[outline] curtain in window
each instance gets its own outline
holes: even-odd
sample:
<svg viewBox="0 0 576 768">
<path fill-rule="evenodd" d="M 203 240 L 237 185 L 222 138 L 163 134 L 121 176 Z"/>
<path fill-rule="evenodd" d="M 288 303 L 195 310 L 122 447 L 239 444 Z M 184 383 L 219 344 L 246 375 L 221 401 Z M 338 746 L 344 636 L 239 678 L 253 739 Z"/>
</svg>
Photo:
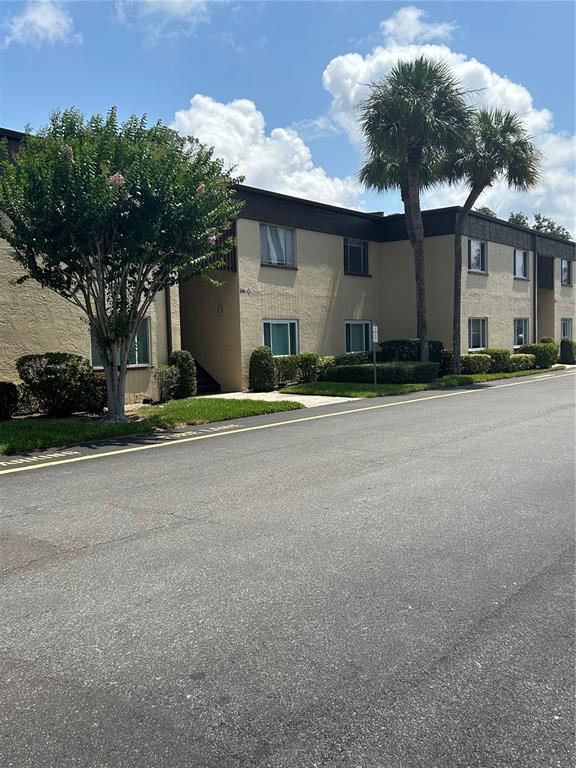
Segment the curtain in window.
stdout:
<svg viewBox="0 0 576 768">
<path fill-rule="evenodd" d="M 262 263 L 281 265 L 293 265 L 293 234 L 292 230 L 283 228 L 265 225 L 260 225 L 261 243 L 261 259 Z"/>
</svg>

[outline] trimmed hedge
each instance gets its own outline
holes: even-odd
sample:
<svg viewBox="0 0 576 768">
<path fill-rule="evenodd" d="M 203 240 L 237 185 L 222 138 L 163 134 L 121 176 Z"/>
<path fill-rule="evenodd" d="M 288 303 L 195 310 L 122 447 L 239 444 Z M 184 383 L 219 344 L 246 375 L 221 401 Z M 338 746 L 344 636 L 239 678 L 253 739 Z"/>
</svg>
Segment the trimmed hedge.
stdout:
<svg viewBox="0 0 576 768">
<path fill-rule="evenodd" d="M 321 372 L 321 367 L 320 356 L 316 353 L 303 353 L 298 356 L 299 380 L 303 383 L 311 383 L 318 380 Z"/>
<path fill-rule="evenodd" d="M 346 366 L 367 364 L 373 362 L 372 352 L 357 352 L 353 353 L 347 353 L 334 356 L 333 362 L 332 364 L 336 366 Z"/>
<path fill-rule="evenodd" d="M 454 372 L 454 353 L 452 349 L 442 349 L 439 371 L 439 376 L 442 377 L 448 375 L 452 375 Z"/>
<path fill-rule="evenodd" d="M 300 373 L 298 356 L 294 355 L 273 357 L 275 367 L 276 379 L 276 386 L 280 388 L 297 381 Z"/>
<path fill-rule="evenodd" d="M 576 364 L 576 341 L 567 338 L 563 338 L 560 343 L 560 357 L 559 359 L 561 363 L 572 365 Z"/>
<path fill-rule="evenodd" d="M 169 357 L 169 365 L 177 368 L 178 372 L 178 379 L 172 393 L 173 399 L 183 399 L 197 394 L 197 384 L 196 365 L 192 354 L 186 350 L 176 350 L 171 353 Z"/>
<path fill-rule="evenodd" d="M 509 359 L 509 367 L 508 372 L 514 372 L 522 370 L 532 370 L 535 366 L 535 356 L 531 354 L 512 354 Z"/>
<path fill-rule="evenodd" d="M 319 373 L 319 380 L 324 381 L 326 380 L 325 376 L 326 370 L 334 365 L 335 356 L 331 355 L 326 355 L 324 356 L 320 356 L 319 361 L 320 370 Z"/>
<path fill-rule="evenodd" d="M 59 352 L 36 354 L 22 356 L 15 362 L 20 378 L 29 390 L 33 398 L 37 400 L 41 411 L 49 416 L 67 416 L 76 411 L 98 412 L 102 410 L 103 404 L 101 393 L 96 374 L 93 370 L 88 360 L 78 355 Z"/>
<path fill-rule="evenodd" d="M 381 352 L 380 357 L 383 362 L 393 361 L 420 362 L 420 339 L 402 339 L 400 340 L 389 340 L 380 342 L 380 346 Z M 433 340 L 429 340 L 428 345 L 430 361 L 441 363 L 441 358 L 444 347 L 442 342 Z"/>
<path fill-rule="evenodd" d="M 391 383 L 395 384 L 414 383 L 428 383 L 434 381 L 438 375 L 439 364 L 435 362 L 422 363 L 416 362 L 412 363 L 399 362 L 395 363 L 381 363 L 376 365 L 377 383 Z M 374 365 L 360 364 L 362 365 L 333 366 L 326 369 L 325 375 L 326 381 L 353 383 L 368 383 L 373 382 L 374 370 Z"/>
<path fill-rule="evenodd" d="M 249 366 L 249 388 L 254 391 L 271 391 L 275 389 L 276 385 L 276 369 L 271 349 L 265 346 L 262 346 L 255 349 L 251 354 Z"/>
<path fill-rule="evenodd" d="M 489 355 L 492 359 L 492 363 L 489 370 L 490 373 L 501 373 L 510 371 L 510 363 L 511 351 L 507 349 L 500 349 L 496 348 L 492 349 L 484 349 L 483 354 Z"/>
<path fill-rule="evenodd" d="M 558 358 L 559 348 L 557 344 L 553 343 L 540 343 L 538 344 L 531 344 L 523 345 L 519 350 L 519 354 L 531 354 L 535 356 L 535 367 L 541 369 L 549 368 L 557 362 Z"/>
<path fill-rule="evenodd" d="M 11 382 L 0 381 L 0 421 L 11 419 L 16 411 L 18 403 L 18 389 L 17 385 Z"/>
<path fill-rule="evenodd" d="M 555 344 L 555 342 L 554 338 L 550 337 L 543 337 L 540 339 L 540 343 L 547 344 Z"/>
<path fill-rule="evenodd" d="M 492 359 L 491 355 L 478 353 L 479 354 L 467 354 L 461 356 L 461 370 L 462 374 L 471 374 L 488 373 L 492 364 Z"/>
</svg>

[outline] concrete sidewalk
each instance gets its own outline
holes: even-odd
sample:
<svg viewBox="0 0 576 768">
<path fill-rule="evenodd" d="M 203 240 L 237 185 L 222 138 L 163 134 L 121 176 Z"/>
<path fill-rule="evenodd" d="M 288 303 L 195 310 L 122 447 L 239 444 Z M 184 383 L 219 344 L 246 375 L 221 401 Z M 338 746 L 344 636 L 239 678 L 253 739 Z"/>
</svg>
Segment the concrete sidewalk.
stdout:
<svg viewBox="0 0 576 768">
<path fill-rule="evenodd" d="M 224 393 L 200 396 L 208 398 L 241 399 L 248 399 L 262 401 L 269 401 L 273 402 L 286 401 L 298 402 L 305 407 L 315 407 L 329 405 L 334 405 L 350 401 L 355 401 L 362 398 L 340 397 L 313 395 L 283 394 L 277 391 L 265 392 L 241 392 Z"/>
</svg>

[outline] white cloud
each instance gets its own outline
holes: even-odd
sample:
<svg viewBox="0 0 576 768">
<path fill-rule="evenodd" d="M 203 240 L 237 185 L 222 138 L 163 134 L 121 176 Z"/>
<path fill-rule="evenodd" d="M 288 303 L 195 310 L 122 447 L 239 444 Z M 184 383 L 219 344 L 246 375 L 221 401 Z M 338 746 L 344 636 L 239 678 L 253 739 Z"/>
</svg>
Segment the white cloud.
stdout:
<svg viewBox="0 0 576 768">
<path fill-rule="evenodd" d="M 74 32 L 74 21 L 69 12 L 59 3 L 52 0 L 35 0 L 26 5 L 22 13 L 9 17 L 5 22 L 6 33 L 3 44 L 7 46 L 14 43 L 39 46 L 43 43 L 55 44 L 60 43 L 71 43 L 78 44 L 82 43 L 82 34 Z"/>
<path fill-rule="evenodd" d="M 423 20 L 429 15 L 424 10 L 411 6 L 406 6 L 395 12 L 392 16 L 381 23 L 380 28 L 387 42 L 403 45 L 419 42 L 428 42 L 432 40 L 449 40 L 453 32 L 457 27 L 456 22 L 440 23 L 430 23 Z"/>
<path fill-rule="evenodd" d="M 192 35 L 199 25 L 209 20 L 208 0 L 116 0 L 116 11 L 118 19 L 123 23 L 134 24 L 142 29 L 148 42 L 154 42 L 158 40 L 173 37 Z"/>
<path fill-rule="evenodd" d="M 575 174 L 576 154 L 574 137 L 554 131 L 552 112 L 545 108 L 536 108 L 531 94 L 527 88 L 492 70 L 485 64 L 472 57 L 454 51 L 446 45 L 414 42 L 407 44 L 400 41 L 412 37 L 413 41 L 429 39 L 433 31 L 422 27 L 421 14 L 416 14 L 416 25 L 410 34 L 403 11 L 417 11 L 413 8 L 396 12 L 382 27 L 388 36 L 385 45 L 378 46 L 366 55 L 351 53 L 335 57 L 324 70 L 322 82 L 332 98 L 329 115 L 336 125 L 347 134 L 353 144 L 360 148 L 362 139 L 358 124 L 358 106 L 368 93 L 370 83 L 382 79 L 399 60 L 411 60 L 422 54 L 448 64 L 455 75 L 471 93 L 472 101 L 478 105 L 493 106 L 513 110 L 521 116 L 535 143 L 544 154 L 540 183 L 535 190 L 520 194 L 509 189 L 502 183 L 487 191 L 480 202 L 494 208 L 503 216 L 507 216 L 510 210 L 524 209 L 527 213 L 542 212 L 559 221 L 572 231 L 576 230 L 575 212 L 576 182 Z M 464 200 L 464 192 L 452 189 L 440 188 L 423 196 L 426 207 L 459 204 Z"/>
<path fill-rule="evenodd" d="M 172 127 L 184 135 L 192 135 L 215 148 L 216 155 L 224 159 L 227 164 L 236 166 L 239 173 L 245 176 L 246 184 L 330 204 L 354 207 L 358 205 L 360 190 L 359 184 L 353 177 L 341 178 L 329 176 L 324 169 L 314 164 L 309 148 L 295 129 L 287 127 L 274 128 L 267 133 L 264 117 L 252 100 L 238 99 L 228 103 L 219 102 L 209 97 L 197 94 L 192 98 L 188 109 L 176 112 Z"/>
</svg>

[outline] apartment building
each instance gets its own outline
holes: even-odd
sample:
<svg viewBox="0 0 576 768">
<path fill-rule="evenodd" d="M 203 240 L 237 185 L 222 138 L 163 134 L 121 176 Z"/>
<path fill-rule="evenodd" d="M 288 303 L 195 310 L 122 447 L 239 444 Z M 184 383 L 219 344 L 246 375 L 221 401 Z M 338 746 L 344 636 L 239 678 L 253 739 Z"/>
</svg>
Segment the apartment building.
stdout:
<svg viewBox="0 0 576 768">
<path fill-rule="evenodd" d="M 172 349 L 184 348 L 193 353 L 204 381 L 227 392 L 246 388 L 250 355 L 256 347 L 266 343 L 276 356 L 307 351 L 329 354 L 371 350 L 372 326 L 378 325 L 380 340 L 416 337 L 414 264 L 403 215 L 386 216 L 336 207 L 241 185 L 236 192 L 245 204 L 234 226 L 236 245 L 215 277 L 221 284 L 217 287 L 197 278 L 158 295 L 136 338 L 128 371 L 127 399 L 132 402 L 155 394 L 153 368 L 166 362 Z M 573 337 L 576 314 L 575 244 L 473 212 L 468 218 L 463 240 L 461 349 L 478 350 L 487 347 L 513 348 L 542 337 Z M 55 294 L 31 281 L 17 287 L 13 282 L 22 273 L 5 244 L 0 242 L 0 379 L 16 378 L 15 361 L 21 354 L 60 350 L 88 356 L 96 368 L 99 362 L 84 315 Z M 455 220 L 458 207 L 424 211 L 426 281 L 429 336 L 451 347 Z M 0 130 L 13 152 L 22 134 Z"/>
</svg>

